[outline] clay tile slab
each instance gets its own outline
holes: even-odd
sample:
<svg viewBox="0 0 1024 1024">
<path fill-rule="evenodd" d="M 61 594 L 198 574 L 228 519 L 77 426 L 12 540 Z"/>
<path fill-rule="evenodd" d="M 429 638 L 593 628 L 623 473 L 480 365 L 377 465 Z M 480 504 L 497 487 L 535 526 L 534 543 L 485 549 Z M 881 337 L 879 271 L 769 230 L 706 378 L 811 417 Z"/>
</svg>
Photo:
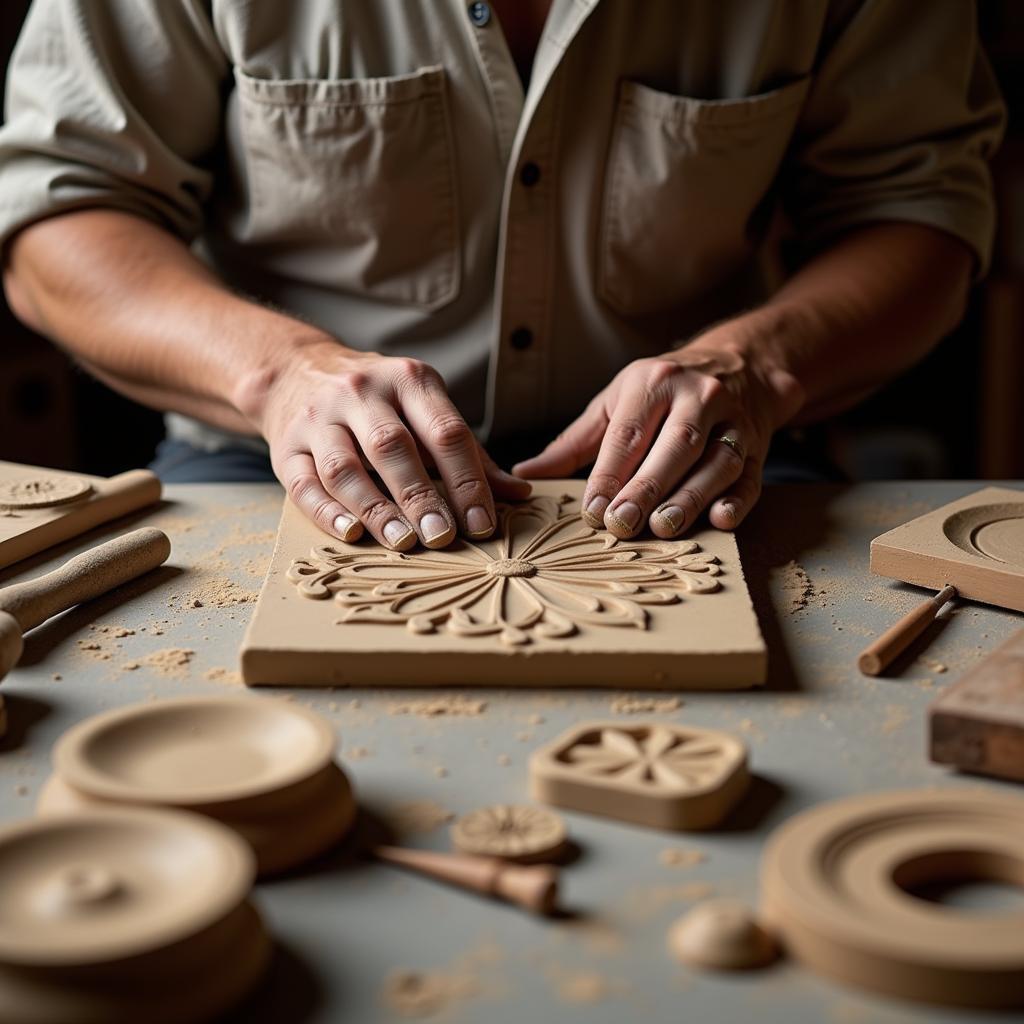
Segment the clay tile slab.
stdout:
<svg viewBox="0 0 1024 1024">
<path fill-rule="evenodd" d="M 481 542 L 458 540 L 446 550 L 392 552 L 368 537 L 351 546 L 326 535 L 286 500 L 272 562 L 241 649 L 242 674 L 247 684 L 448 686 L 452 685 L 733 689 L 759 685 L 765 678 L 766 654 L 732 534 L 707 527 L 682 540 L 664 541 L 646 535 L 629 542 L 588 526 L 579 515 L 583 481 L 542 481 L 528 501 L 500 506 L 496 536 Z"/>
<path fill-rule="evenodd" d="M 1024 612 L 1024 491 L 989 486 L 891 530 L 871 542 L 870 568 L 875 574 L 934 589 L 951 583 L 962 597 Z"/>
<path fill-rule="evenodd" d="M 660 723 L 591 722 L 572 728 L 532 755 L 529 764 L 532 796 L 547 803 L 653 827 L 674 830 L 712 829 L 725 817 L 745 792 L 749 781 L 745 744 L 728 733 Z"/>
</svg>

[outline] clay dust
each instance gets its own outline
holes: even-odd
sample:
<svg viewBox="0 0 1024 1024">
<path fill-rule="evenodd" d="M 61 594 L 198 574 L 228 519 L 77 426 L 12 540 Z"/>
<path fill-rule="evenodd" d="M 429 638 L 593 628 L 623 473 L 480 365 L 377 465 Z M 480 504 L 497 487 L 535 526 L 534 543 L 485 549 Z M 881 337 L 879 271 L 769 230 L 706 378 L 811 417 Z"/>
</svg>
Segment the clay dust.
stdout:
<svg viewBox="0 0 1024 1024">
<path fill-rule="evenodd" d="M 487 702 L 483 700 L 471 699 L 459 696 L 442 696 L 428 699 L 389 702 L 387 710 L 390 715 L 417 715 L 425 717 L 452 716 L 479 716 L 487 709 Z"/>
<path fill-rule="evenodd" d="M 657 698 L 649 697 L 639 697 L 627 694 L 614 697 L 610 703 L 611 713 L 624 715 L 653 713 L 658 714 L 669 713 L 679 709 L 684 704 L 678 697 Z"/>
</svg>

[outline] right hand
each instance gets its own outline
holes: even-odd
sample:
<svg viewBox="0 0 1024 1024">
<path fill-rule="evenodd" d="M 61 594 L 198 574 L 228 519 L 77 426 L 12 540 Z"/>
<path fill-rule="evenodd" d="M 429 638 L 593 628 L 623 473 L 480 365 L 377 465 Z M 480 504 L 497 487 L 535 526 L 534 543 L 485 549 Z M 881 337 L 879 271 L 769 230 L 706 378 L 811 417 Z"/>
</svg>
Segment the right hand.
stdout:
<svg viewBox="0 0 1024 1024">
<path fill-rule="evenodd" d="M 460 533 L 473 540 L 489 537 L 496 527 L 494 498 L 521 499 L 529 495 L 531 485 L 502 471 L 487 455 L 448 396 L 439 372 L 417 359 L 354 352 L 330 341 L 305 346 L 296 351 L 286 368 L 275 373 L 246 411 L 269 443 L 273 468 L 295 504 L 325 532 L 351 543 L 366 530 L 385 547 L 405 552 L 418 542 L 432 549 L 447 546 Z M 426 469 L 432 462 L 444 482 L 448 501 L 439 494 Z M 370 474 L 377 473 L 384 488 Z"/>
</svg>

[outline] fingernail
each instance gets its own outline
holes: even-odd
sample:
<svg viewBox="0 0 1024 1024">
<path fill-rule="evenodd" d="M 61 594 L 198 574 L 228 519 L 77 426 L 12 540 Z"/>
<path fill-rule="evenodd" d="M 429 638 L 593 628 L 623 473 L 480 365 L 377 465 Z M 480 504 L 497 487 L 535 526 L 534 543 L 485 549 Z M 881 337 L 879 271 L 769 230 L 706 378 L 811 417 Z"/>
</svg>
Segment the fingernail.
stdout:
<svg viewBox="0 0 1024 1024">
<path fill-rule="evenodd" d="M 345 514 L 340 514 L 333 520 L 333 528 L 343 541 L 348 541 L 354 537 L 358 529 L 358 522 L 352 516 Z"/>
<path fill-rule="evenodd" d="M 395 519 L 388 522 L 383 529 L 383 533 L 386 540 L 391 546 L 397 549 L 410 546 L 410 538 L 415 542 L 415 534 L 408 525 L 399 520 Z"/>
<path fill-rule="evenodd" d="M 466 514 L 466 523 L 468 532 L 472 535 L 482 535 L 491 531 L 493 527 L 493 523 L 486 509 L 480 506 L 474 506 L 469 509 Z"/>
<path fill-rule="evenodd" d="M 630 501 L 625 501 L 606 513 L 606 518 L 611 520 L 613 524 L 627 531 L 633 531 L 638 527 L 642 513 L 640 507 Z"/>
<path fill-rule="evenodd" d="M 452 528 L 443 516 L 435 512 L 429 512 L 420 519 L 420 531 L 425 541 L 429 543 L 437 540 L 452 532 Z"/>
<path fill-rule="evenodd" d="M 738 516 L 738 511 L 737 506 L 732 502 L 724 501 L 719 504 L 719 510 L 724 516 L 730 520 L 735 521 Z"/>
<path fill-rule="evenodd" d="M 680 507 L 672 505 L 661 508 L 657 510 L 653 513 L 652 518 L 656 518 L 665 524 L 671 532 L 675 533 L 681 530 L 685 522 L 685 513 Z"/>
<path fill-rule="evenodd" d="M 587 505 L 583 515 L 584 519 L 592 526 L 600 529 L 603 525 L 603 519 L 605 511 L 609 504 L 609 500 L 605 496 L 597 495 Z"/>
</svg>

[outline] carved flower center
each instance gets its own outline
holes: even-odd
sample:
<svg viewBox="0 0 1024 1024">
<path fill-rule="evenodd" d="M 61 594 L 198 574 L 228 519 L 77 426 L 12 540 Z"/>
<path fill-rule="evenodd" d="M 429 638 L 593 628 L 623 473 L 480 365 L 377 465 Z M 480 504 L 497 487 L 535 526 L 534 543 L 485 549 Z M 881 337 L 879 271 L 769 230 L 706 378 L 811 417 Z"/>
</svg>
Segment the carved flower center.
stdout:
<svg viewBox="0 0 1024 1024">
<path fill-rule="evenodd" d="M 505 577 L 531 577 L 537 573 L 536 565 L 528 561 L 520 559 L 502 559 L 491 562 L 488 567 L 490 575 Z"/>
</svg>

